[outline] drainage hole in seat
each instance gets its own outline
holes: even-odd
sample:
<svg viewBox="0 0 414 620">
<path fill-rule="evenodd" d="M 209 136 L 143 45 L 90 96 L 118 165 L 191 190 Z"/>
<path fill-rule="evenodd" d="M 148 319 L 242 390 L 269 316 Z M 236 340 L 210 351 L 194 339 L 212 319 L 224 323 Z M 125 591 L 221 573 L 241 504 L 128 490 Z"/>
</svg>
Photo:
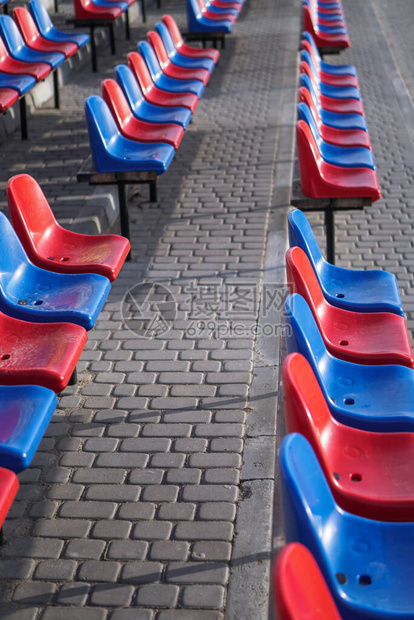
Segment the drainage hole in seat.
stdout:
<svg viewBox="0 0 414 620">
<path fill-rule="evenodd" d="M 335 479 L 339 481 L 340 479 L 340 474 L 339 474 L 335 472 L 334 471 L 333 475 Z"/>
<path fill-rule="evenodd" d="M 339 572 L 335 574 L 337 580 L 340 585 L 345 585 L 347 582 L 347 578 L 345 574 Z"/>
<path fill-rule="evenodd" d="M 362 481 L 362 475 L 358 473 L 352 473 L 350 477 L 351 481 L 358 482 Z"/>
<path fill-rule="evenodd" d="M 18 305 L 27 305 L 27 300 L 21 299 L 17 301 Z"/>
<path fill-rule="evenodd" d="M 10 358 L 10 354 L 3 354 L 0 356 L 0 360 L 8 360 Z"/>
<path fill-rule="evenodd" d="M 342 346 L 347 346 L 349 345 L 349 341 L 345 340 L 341 340 L 339 344 Z"/>
<path fill-rule="evenodd" d="M 55 257 L 51 256 L 53 257 L 47 257 L 47 260 L 54 261 L 55 259 Z"/>
<path fill-rule="evenodd" d="M 43 304 L 43 300 L 36 300 L 34 303 L 35 306 L 38 306 Z"/>
<path fill-rule="evenodd" d="M 344 404 L 347 405 L 353 405 L 355 402 L 353 398 L 347 398 L 345 399 L 344 400 Z"/>
<path fill-rule="evenodd" d="M 62 262 L 66 262 L 70 260 L 69 257 L 63 257 L 59 260 Z"/>
<path fill-rule="evenodd" d="M 346 296 L 342 293 L 338 293 L 337 292 L 336 297 L 341 299 L 345 297 Z"/>
<path fill-rule="evenodd" d="M 363 586 L 366 586 L 371 585 L 372 581 L 370 576 L 365 574 L 363 574 L 358 577 L 358 583 Z"/>
</svg>

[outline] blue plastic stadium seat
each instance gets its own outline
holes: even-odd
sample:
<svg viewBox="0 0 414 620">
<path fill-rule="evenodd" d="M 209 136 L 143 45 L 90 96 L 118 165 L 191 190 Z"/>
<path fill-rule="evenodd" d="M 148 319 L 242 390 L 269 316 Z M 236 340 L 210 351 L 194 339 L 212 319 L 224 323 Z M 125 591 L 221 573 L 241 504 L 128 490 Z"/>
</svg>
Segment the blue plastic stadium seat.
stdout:
<svg viewBox="0 0 414 620">
<path fill-rule="evenodd" d="M 164 23 L 159 22 L 155 25 L 155 29 L 161 37 L 170 60 L 176 65 L 185 68 L 203 68 L 207 70 L 211 73 L 214 71 L 215 63 L 211 58 L 193 58 L 183 55 L 178 52 L 168 29 Z"/>
<path fill-rule="evenodd" d="M 397 523 L 372 520 L 346 512 L 336 504 L 317 459 L 308 441 L 300 434 L 294 433 L 286 436 L 282 443 L 279 456 L 285 536 L 287 543 L 299 542 L 308 548 L 316 560 L 334 599 L 343 620 L 393 620 L 400 619 L 411 620 L 414 616 L 414 598 L 412 594 L 412 553 L 414 546 L 414 522 Z"/>
<path fill-rule="evenodd" d="M 26 45 L 14 20 L 8 15 L 0 15 L 0 34 L 10 55 L 15 59 L 26 62 L 32 62 L 36 63 L 41 62 L 49 64 L 54 69 L 61 65 L 66 59 L 65 55 L 59 52 L 41 52 L 31 49 Z"/>
<path fill-rule="evenodd" d="M 192 114 L 190 110 L 186 108 L 159 106 L 147 102 L 137 81 L 131 69 L 126 65 L 118 65 L 115 69 L 115 73 L 116 79 L 122 90 L 134 115 L 139 119 L 147 122 L 160 123 L 172 122 L 179 125 L 186 129 L 190 123 Z"/>
<path fill-rule="evenodd" d="M 90 39 L 89 35 L 84 33 L 66 32 L 59 30 L 55 27 L 50 17 L 48 12 L 40 0 L 29 0 L 28 8 L 36 24 L 39 31 L 43 37 L 53 42 L 59 43 L 72 42 L 81 47 L 87 44 Z"/>
<path fill-rule="evenodd" d="M 228 20 L 214 20 L 204 17 L 198 4 L 197 0 L 186 0 L 188 29 L 190 33 L 214 33 L 212 32 L 231 33 L 234 24 Z"/>
<path fill-rule="evenodd" d="M 35 385 L 20 385 L 18 386 L 0 386 L 0 465 L 17 473 L 28 467 L 43 436 L 57 405 L 57 398 L 54 392 L 47 388 Z"/>
<path fill-rule="evenodd" d="M 341 423 L 365 430 L 391 432 L 409 432 L 414 430 L 414 370 L 405 366 L 397 365 L 369 365 L 352 363 L 333 357 L 328 351 L 309 307 L 303 297 L 298 294 L 289 295 L 285 303 L 285 318 L 287 325 L 286 338 L 288 353 L 298 352 L 307 359 L 313 370 L 332 414 Z"/>
<path fill-rule="evenodd" d="M 15 318 L 38 323 L 53 322 L 65 322 L 78 324 L 88 330 L 92 328 L 110 291 L 110 283 L 107 278 L 94 274 L 59 274 L 36 267 L 29 259 L 11 224 L 5 215 L 0 212 L 0 235 L 3 241 L 0 250 L 0 310 Z"/>
<path fill-rule="evenodd" d="M 159 175 L 167 170 L 175 154 L 174 146 L 164 143 L 141 143 L 128 139 L 121 135 L 114 119 L 105 101 L 100 96 L 90 96 L 85 103 L 85 109 L 89 135 L 92 157 L 96 172 L 154 171 Z"/>
<path fill-rule="evenodd" d="M 338 146 L 325 142 L 322 138 L 316 123 L 308 107 L 303 102 L 297 105 L 298 120 L 304 120 L 309 126 L 322 158 L 329 163 L 336 166 L 349 168 L 358 167 L 363 167 L 370 168 L 374 170 L 376 169 L 372 152 L 370 149 L 362 147 L 346 147 Z"/>
<path fill-rule="evenodd" d="M 205 87 L 203 83 L 197 80 L 185 80 L 177 79 L 166 76 L 163 72 L 153 49 L 151 45 L 146 41 L 140 41 L 138 44 L 138 49 L 145 61 L 153 81 L 158 88 L 174 93 L 190 93 L 194 94 L 199 98 L 201 97 L 204 91 Z"/>
<path fill-rule="evenodd" d="M 319 51 L 312 36 L 310 32 L 304 31 L 302 34 L 302 39 L 308 42 L 312 49 L 314 58 L 316 59 L 319 64 L 321 70 L 334 75 L 352 75 L 357 77 L 357 72 L 356 68 L 352 65 L 335 65 L 324 62 L 323 61 L 319 53 Z"/>
<path fill-rule="evenodd" d="M 324 295 L 331 304 L 338 307 L 359 312 L 392 312 L 404 316 L 398 285 L 395 275 L 389 272 L 380 270 L 353 270 L 339 267 L 327 262 L 323 257 L 310 224 L 305 215 L 302 211 L 295 209 L 288 213 L 289 246 L 299 246 L 307 255 L 314 268 Z"/>
</svg>

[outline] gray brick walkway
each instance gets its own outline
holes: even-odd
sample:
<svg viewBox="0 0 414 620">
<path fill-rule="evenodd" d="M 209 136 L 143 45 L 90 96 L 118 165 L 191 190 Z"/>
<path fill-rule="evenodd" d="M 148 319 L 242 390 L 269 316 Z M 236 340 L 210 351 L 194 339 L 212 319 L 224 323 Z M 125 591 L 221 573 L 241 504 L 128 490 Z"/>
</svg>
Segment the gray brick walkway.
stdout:
<svg viewBox="0 0 414 620">
<path fill-rule="evenodd" d="M 280 351 L 283 333 L 280 310 L 283 294 L 286 221 L 291 171 L 300 2 L 248 0 L 170 168 L 159 181 L 159 204 L 149 204 L 147 188 L 134 188 L 130 209 L 134 261 L 125 265 L 89 339 L 79 365 L 79 383 L 60 394 L 59 406 L 30 468 L 19 476 L 21 488 L 5 525 L 5 543 L 0 549 L 0 616 L 20 620 L 263 620 L 272 616 L 269 583 L 272 549 L 281 543 L 279 497 L 274 495 L 276 449 L 284 430 L 277 419 Z M 411 293 L 413 212 L 413 72 L 410 64 L 412 3 L 406 0 L 360 2 L 343 0 L 352 48 L 331 62 L 350 62 L 357 65 L 383 198 L 365 211 L 338 215 L 338 263 L 348 267 L 382 267 L 397 274 L 410 329 L 414 328 L 414 301 Z M 61 223 L 82 225 L 93 189 L 76 183 L 76 172 L 89 150 L 82 105 L 89 94 L 99 93 L 101 79 L 113 76 L 113 69 L 160 18 L 154 3 L 149 6 L 148 24 L 132 23 L 132 42 L 124 42 L 123 29 L 118 32 L 116 58 L 101 46 L 98 75 L 91 74 L 88 63 L 71 77 L 61 93 L 62 112 L 51 109 L 51 102 L 35 109 L 29 122 L 30 142 L 22 143 L 16 130 L 1 145 L 0 208 L 6 209 L 4 189 L 9 176 L 25 170 L 39 180 Z M 182 3 L 168 0 L 161 11 L 173 13 L 183 30 L 186 22 Z M 323 246 L 321 218 L 314 213 L 309 217 Z M 71 11 L 70 1 L 61 0 L 60 16 Z"/>
</svg>

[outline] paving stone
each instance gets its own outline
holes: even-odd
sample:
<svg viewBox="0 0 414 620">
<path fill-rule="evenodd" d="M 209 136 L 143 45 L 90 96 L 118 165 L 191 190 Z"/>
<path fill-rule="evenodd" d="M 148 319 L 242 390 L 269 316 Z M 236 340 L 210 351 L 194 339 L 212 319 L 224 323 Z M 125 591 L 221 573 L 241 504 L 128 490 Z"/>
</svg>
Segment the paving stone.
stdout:
<svg viewBox="0 0 414 620">
<path fill-rule="evenodd" d="M 102 582 L 115 582 L 121 569 L 121 565 L 119 562 L 109 561 L 101 562 L 103 561 L 87 560 L 81 564 L 78 575 L 81 581 Z"/>
<path fill-rule="evenodd" d="M 121 561 L 134 560 L 144 560 L 149 546 L 147 542 L 139 540 L 116 540 L 110 543 L 107 554 L 107 558 Z"/>
<path fill-rule="evenodd" d="M 184 588 L 182 601 L 184 607 L 218 609 L 222 607 L 224 603 L 224 595 L 225 591 L 223 587 L 211 585 L 204 585 L 200 586 L 196 585 L 189 585 Z"/>
<path fill-rule="evenodd" d="M 137 598 L 137 604 L 151 607 L 162 608 L 172 608 L 176 606 L 178 601 L 179 589 L 177 586 L 166 584 L 149 584 L 147 585 L 143 585 L 139 588 Z"/>
<path fill-rule="evenodd" d="M 158 539 L 163 540 L 167 540 L 170 535 L 172 527 L 171 523 L 165 521 L 159 522 L 154 521 L 150 522 L 144 521 L 137 523 L 133 530 L 132 537 L 137 539 L 152 540 Z"/>
<path fill-rule="evenodd" d="M 95 585 L 90 598 L 92 605 L 96 605 L 106 607 L 124 607 L 130 604 L 134 592 L 134 588 L 132 585 L 108 583 Z"/>
<path fill-rule="evenodd" d="M 97 560 L 102 557 L 106 545 L 103 540 L 86 540 L 82 539 L 80 540 L 74 540 L 70 541 L 65 550 L 65 555 L 67 558 L 82 559 L 92 559 Z"/>
<path fill-rule="evenodd" d="M 81 607 L 86 604 L 87 600 L 90 590 L 90 584 L 77 582 L 72 582 L 68 583 L 64 583 L 60 588 L 57 594 L 56 598 L 59 605 L 72 605 L 77 607 Z"/>
<path fill-rule="evenodd" d="M 229 569 L 227 565 L 223 563 L 200 563 L 196 562 L 184 563 L 169 563 L 166 573 L 166 578 L 168 582 L 183 584 L 193 584 L 193 583 L 226 585 L 229 575 Z"/>
<path fill-rule="evenodd" d="M 125 582 L 130 582 L 135 585 L 140 584 L 152 584 L 150 583 L 160 582 L 163 569 L 163 564 L 156 562 L 150 562 L 130 562 L 124 565 L 121 576 L 121 580 Z"/>
<path fill-rule="evenodd" d="M 20 602 L 25 604 L 48 605 L 52 599 L 56 588 L 56 584 L 48 582 L 31 582 L 27 581 L 19 584 L 16 588 L 13 597 L 13 602 Z"/>
</svg>

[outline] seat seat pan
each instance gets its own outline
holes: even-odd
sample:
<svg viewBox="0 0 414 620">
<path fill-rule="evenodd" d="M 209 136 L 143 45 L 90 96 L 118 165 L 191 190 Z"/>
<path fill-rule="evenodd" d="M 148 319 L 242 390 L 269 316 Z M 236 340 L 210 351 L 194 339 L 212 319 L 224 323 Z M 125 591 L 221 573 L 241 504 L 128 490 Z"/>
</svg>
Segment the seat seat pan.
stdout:
<svg viewBox="0 0 414 620">
<path fill-rule="evenodd" d="M 87 339 L 86 331 L 81 326 L 65 323 L 50 323 L 36 324 L 15 319 L 0 313 L 0 328 L 2 335 L 2 342 L 0 353 L 0 383 L 4 385 L 23 385 L 31 382 L 48 388 L 56 392 L 62 391 L 66 386 L 73 372 Z"/>
<path fill-rule="evenodd" d="M 15 90 L 11 88 L 0 88 L 0 113 L 2 114 L 8 109 L 17 101 L 19 97 L 19 93 Z"/>
<path fill-rule="evenodd" d="M 8 55 L 0 61 L 0 72 L 12 75 L 30 75 L 34 77 L 36 81 L 42 80 L 50 74 L 51 70 L 50 65 L 44 62 L 38 62 L 36 63 L 19 61 Z"/>
<path fill-rule="evenodd" d="M 15 90 L 19 97 L 26 93 L 36 84 L 36 80 L 33 76 L 27 75 L 23 75 L 13 76 L 12 74 L 4 73 L 0 72 L 0 88 L 5 89 L 10 89 Z"/>
</svg>

